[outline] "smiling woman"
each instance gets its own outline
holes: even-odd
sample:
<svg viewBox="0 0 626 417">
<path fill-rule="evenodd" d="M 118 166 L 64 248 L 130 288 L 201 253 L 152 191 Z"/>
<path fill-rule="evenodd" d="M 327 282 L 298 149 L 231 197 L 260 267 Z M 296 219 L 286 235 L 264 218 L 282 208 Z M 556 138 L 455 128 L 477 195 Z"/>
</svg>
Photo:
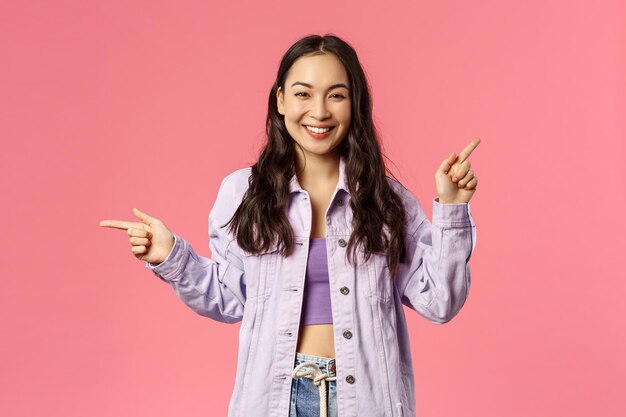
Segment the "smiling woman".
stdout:
<svg viewBox="0 0 626 417">
<path fill-rule="evenodd" d="M 407 324 L 402 306 L 407 306 L 431 322 L 441 324 L 450 321 L 463 307 L 470 290 L 469 262 L 476 242 L 475 225 L 468 204 L 478 182 L 469 167 L 469 156 L 480 141 L 475 139 L 458 156 L 454 153 L 442 161 L 435 175 L 438 198 L 433 200 L 433 222 L 429 221 L 418 200 L 398 181 L 388 176 L 372 119 L 370 95 L 365 75 L 354 49 L 339 37 L 310 35 L 298 41 L 284 54 L 268 98 L 267 142 L 254 165 L 231 172 L 223 179 L 208 218 L 211 258 L 198 255 L 187 241 L 167 228 L 162 220 L 137 210 L 138 222 L 103 220 L 100 225 L 128 230 L 133 253 L 160 279 L 172 286 L 177 296 L 196 313 L 224 323 L 241 323 L 235 385 L 229 407 L 229 417 L 260 416 L 415 417 L 415 387 Z"/>
</svg>

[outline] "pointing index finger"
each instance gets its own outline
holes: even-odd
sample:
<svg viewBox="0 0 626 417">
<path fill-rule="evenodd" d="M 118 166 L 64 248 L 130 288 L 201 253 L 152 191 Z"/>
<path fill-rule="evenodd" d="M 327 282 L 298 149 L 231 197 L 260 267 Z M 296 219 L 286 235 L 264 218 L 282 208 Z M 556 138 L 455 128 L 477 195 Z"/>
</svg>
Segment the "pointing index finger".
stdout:
<svg viewBox="0 0 626 417">
<path fill-rule="evenodd" d="M 481 141 L 479 138 L 476 138 L 466 146 L 463 150 L 459 155 L 459 157 L 457 160 L 458 164 L 464 161 L 478 145 Z"/>
<path fill-rule="evenodd" d="M 143 229 L 143 226 L 136 222 L 123 221 L 113 220 L 103 220 L 98 224 L 101 226 L 121 229 L 125 229 L 134 228 Z"/>
</svg>

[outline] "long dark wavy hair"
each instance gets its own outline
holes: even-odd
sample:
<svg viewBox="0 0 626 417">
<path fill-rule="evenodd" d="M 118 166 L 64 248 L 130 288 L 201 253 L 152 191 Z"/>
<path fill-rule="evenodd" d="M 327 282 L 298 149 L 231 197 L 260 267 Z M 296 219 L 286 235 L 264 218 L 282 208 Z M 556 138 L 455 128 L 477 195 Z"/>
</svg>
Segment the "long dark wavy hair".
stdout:
<svg viewBox="0 0 626 417">
<path fill-rule="evenodd" d="M 294 234 L 285 212 L 289 197 L 289 182 L 296 170 L 296 142 L 288 133 L 283 116 L 278 111 L 276 94 L 279 87 L 285 92 L 285 82 L 290 68 L 299 57 L 321 54 L 334 54 L 344 66 L 349 77 L 351 100 L 352 119 L 346 136 L 337 147 L 340 153 L 346 160 L 346 179 L 351 196 L 350 206 L 353 211 L 352 234 L 347 245 L 348 261 L 354 266 L 354 250 L 361 245 L 366 261 L 376 252 L 387 253 L 387 263 L 393 277 L 400 262 L 405 258 L 405 213 L 402 200 L 388 183 L 378 135 L 372 119 L 372 107 L 367 79 L 354 49 L 339 37 L 328 34 L 324 36 L 310 35 L 300 39 L 288 49 L 282 58 L 275 81 L 269 95 L 266 125 L 267 142 L 262 149 L 257 162 L 252 166 L 249 186 L 238 209 L 226 224 L 242 249 L 255 254 L 267 252 L 273 245 L 277 245 L 283 257 L 291 255 L 294 247 Z M 384 231 L 385 225 L 388 229 L 389 238 Z"/>
</svg>

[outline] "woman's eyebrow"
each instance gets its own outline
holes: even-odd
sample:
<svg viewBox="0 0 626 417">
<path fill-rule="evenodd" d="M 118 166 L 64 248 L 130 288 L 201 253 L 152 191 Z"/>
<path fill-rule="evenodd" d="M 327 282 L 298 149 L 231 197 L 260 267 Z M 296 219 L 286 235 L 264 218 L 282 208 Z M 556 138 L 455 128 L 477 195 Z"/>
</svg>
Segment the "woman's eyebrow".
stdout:
<svg viewBox="0 0 626 417">
<path fill-rule="evenodd" d="M 336 83 L 328 87 L 328 90 L 331 90 L 335 88 L 344 88 L 347 90 L 349 90 L 348 86 L 343 83 Z M 313 89 L 313 85 L 304 82 L 296 81 L 290 86 L 293 87 L 296 85 L 301 85 L 311 89 Z"/>
</svg>

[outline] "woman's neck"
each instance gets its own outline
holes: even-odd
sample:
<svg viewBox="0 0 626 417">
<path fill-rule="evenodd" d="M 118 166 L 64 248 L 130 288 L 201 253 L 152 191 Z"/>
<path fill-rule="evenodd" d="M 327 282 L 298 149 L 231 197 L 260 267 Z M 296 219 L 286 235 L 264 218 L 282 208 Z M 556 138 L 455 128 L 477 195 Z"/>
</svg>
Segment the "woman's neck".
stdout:
<svg viewBox="0 0 626 417">
<path fill-rule="evenodd" d="M 299 158 L 296 163 L 297 174 L 298 180 L 302 187 L 306 189 L 310 186 L 316 188 L 328 183 L 335 184 L 337 183 L 339 175 L 339 155 L 333 156 L 316 156 L 307 155 L 305 164 L 303 158 Z"/>
</svg>

